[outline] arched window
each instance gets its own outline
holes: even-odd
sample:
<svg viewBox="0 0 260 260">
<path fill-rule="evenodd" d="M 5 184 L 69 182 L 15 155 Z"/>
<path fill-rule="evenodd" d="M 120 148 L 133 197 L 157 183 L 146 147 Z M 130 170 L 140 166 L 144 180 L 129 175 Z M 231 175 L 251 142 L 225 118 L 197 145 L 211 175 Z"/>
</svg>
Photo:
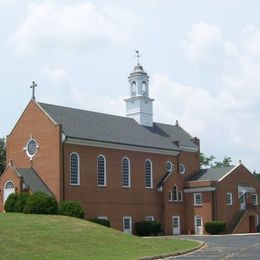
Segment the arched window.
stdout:
<svg viewBox="0 0 260 260">
<path fill-rule="evenodd" d="M 131 84 L 131 96 L 136 96 L 136 83 L 134 80 Z"/>
<path fill-rule="evenodd" d="M 147 88 L 146 83 L 144 80 L 142 83 L 142 95 L 146 96 L 147 94 Z"/>
<path fill-rule="evenodd" d="M 179 191 L 179 201 L 182 202 L 183 200 L 183 196 L 182 191 Z"/>
<path fill-rule="evenodd" d="M 101 155 L 99 155 L 97 159 L 97 180 L 98 186 L 106 186 L 106 163 L 105 156 Z"/>
<path fill-rule="evenodd" d="M 168 196 L 168 201 L 171 202 L 172 202 L 172 193 L 173 192 L 169 191 Z"/>
<path fill-rule="evenodd" d="M 152 168 L 152 162 L 150 160 L 146 160 L 145 163 L 145 187 L 148 188 L 153 188 L 153 183 Z"/>
<path fill-rule="evenodd" d="M 129 187 L 131 186 L 130 173 L 130 163 L 129 159 L 125 157 L 124 159 L 123 157 L 122 164 L 122 181 L 123 187 Z"/>
<path fill-rule="evenodd" d="M 70 184 L 73 185 L 79 185 L 80 183 L 80 163 L 79 155 L 76 153 L 72 153 L 70 156 Z"/>
<path fill-rule="evenodd" d="M 5 189 L 14 189 L 14 184 L 10 181 L 8 181 L 5 186 Z"/>
<path fill-rule="evenodd" d="M 178 189 L 176 185 L 174 185 L 173 188 L 172 199 L 174 202 L 178 201 Z"/>
</svg>

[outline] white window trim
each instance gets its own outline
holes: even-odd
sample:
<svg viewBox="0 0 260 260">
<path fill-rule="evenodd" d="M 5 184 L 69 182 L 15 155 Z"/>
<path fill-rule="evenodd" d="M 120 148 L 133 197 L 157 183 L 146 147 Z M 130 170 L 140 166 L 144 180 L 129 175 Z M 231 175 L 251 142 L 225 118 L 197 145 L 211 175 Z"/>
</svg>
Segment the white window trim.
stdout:
<svg viewBox="0 0 260 260">
<path fill-rule="evenodd" d="M 178 196 L 179 202 L 183 202 L 183 192 L 181 191 L 179 191 Z M 181 193 L 181 197 L 180 195 Z"/>
<path fill-rule="evenodd" d="M 80 157 L 78 153 L 76 152 L 72 152 L 70 155 L 70 185 L 73 186 L 79 186 L 80 184 Z M 71 157 L 73 154 L 77 155 L 78 164 L 77 179 L 77 183 L 71 183 Z"/>
<path fill-rule="evenodd" d="M 130 188 L 131 186 L 131 163 L 129 158 L 127 157 L 125 157 L 123 158 L 121 164 L 122 162 L 122 179 L 123 177 L 123 160 L 126 159 L 128 160 L 128 185 L 126 186 L 127 185 L 122 185 L 124 189 L 125 188 Z"/>
<path fill-rule="evenodd" d="M 107 186 L 106 171 L 106 158 L 103 154 L 99 154 L 97 157 L 97 186 L 100 187 L 105 187 Z M 104 184 L 100 185 L 102 184 L 98 184 L 98 159 L 99 157 L 103 157 L 104 161 Z"/>
<path fill-rule="evenodd" d="M 169 191 L 168 196 L 168 201 L 171 202 L 172 202 L 172 191 Z M 170 194 L 170 199 L 169 197 Z"/>
<path fill-rule="evenodd" d="M 123 232 L 127 233 L 129 233 L 125 231 L 124 221 L 125 219 L 129 219 L 130 220 L 129 224 L 130 222 L 130 234 L 132 234 L 132 217 L 130 216 L 124 216 L 123 219 Z"/>
<path fill-rule="evenodd" d="M 154 216 L 146 216 L 145 219 L 147 221 L 154 221 L 155 220 Z"/>
<path fill-rule="evenodd" d="M 148 189 L 153 189 L 153 168 L 152 161 L 150 159 L 146 159 L 145 162 L 144 167 L 147 161 L 151 162 L 150 163 L 151 169 L 151 177 L 150 175 L 151 181 L 151 186 L 149 187 L 146 186 L 146 182 L 145 184 L 145 188 Z"/>
<path fill-rule="evenodd" d="M 194 206 L 201 206 L 202 205 L 202 193 L 194 193 Z M 201 201 L 200 203 L 197 203 L 196 196 L 196 195 L 200 195 Z"/>
<path fill-rule="evenodd" d="M 227 196 L 226 199 L 226 203 L 228 206 L 232 206 L 233 204 L 233 196 L 231 192 L 227 192 L 226 195 Z M 230 203 L 228 203 L 228 195 L 230 199 Z"/>
<path fill-rule="evenodd" d="M 259 194 L 255 193 L 252 195 L 255 196 L 255 203 L 252 204 L 256 206 L 259 204 L 258 201 L 258 195 Z"/>
<path fill-rule="evenodd" d="M 104 220 L 108 220 L 108 217 L 106 216 L 99 216 L 96 218 Z"/>
</svg>

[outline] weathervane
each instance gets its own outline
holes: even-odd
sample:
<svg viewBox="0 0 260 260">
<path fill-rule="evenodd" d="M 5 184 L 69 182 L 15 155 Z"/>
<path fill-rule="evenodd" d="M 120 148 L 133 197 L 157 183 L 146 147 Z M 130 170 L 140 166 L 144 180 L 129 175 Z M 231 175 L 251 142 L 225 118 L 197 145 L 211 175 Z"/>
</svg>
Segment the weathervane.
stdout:
<svg viewBox="0 0 260 260">
<path fill-rule="evenodd" d="M 37 86 L 37 84 L 33 81 L 31 86 L 29 87 L 32 88 L 32 99 L 35 100 L 35 89 Z"/>
<path fill-rule="evenodd" d="M 140 57 L 142 57 L 142 54 L 141 56 L 138 50 L 135 51 L 136 53 L 135 57 L 137 58 L 137 65 L 140 65 L 139 60 L 140 62 Z"/>
</svg>

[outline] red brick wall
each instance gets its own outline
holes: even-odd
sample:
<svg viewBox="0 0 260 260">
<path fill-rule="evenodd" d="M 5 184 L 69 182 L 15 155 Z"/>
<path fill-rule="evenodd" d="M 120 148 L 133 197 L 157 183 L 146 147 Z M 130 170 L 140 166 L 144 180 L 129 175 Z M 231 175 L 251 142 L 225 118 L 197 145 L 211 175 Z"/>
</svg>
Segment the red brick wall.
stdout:
<svg viewBox="0 0 260 260">
<path fill-rule="evenodd" d="M 22 188 L 22 185 L 21 178 L 20 178 L 13 172 L 12 168 L 8 166 L 4 172 L 1 176 L 0 181 L 0 212 L 1 212 L 5 209 L 3 208 L 4 194 L 4 189 L 5 185 L 8 181 L 12 181 L 13 182 L 15 187 L 15 191 L 19 194 Z"/>
<path fill-rule="evenodd" d="M 224 221 L 228 224 L 236 213 L 240 208 L 240 204 L 238 196 L 238 184 L 246 184 L 252 187 L 256 188 L 258 195 L 258 199 L 260 195 L 260 182 L 242 165 L 240 165 L 232 172 L 220 182 L 217 185 L 217 219 Z M 233 202 L 233 206 L 228 206 L 226 202 L 226 195 L 227 191 L 232 193 Z M 252 203 L 252 197 L 250 196 L 247 201 L 247 203 Z"/>
<path fill-rule="evenodd" d="M 168 191 L 172 189 L 175 183 L 182 191 L 185 174 L 189 173 L 190 169 L 194 169 L 193 165 L 185 161 L 186 167 L 186 173 L 181 175 L 175 171 L 169 178 L 163 188 L 165 192 L 158 192 L 156 187 L 162 177 L 166 174 L 165 167 L 166 161 L 171 160 L 176 168 L 177 162 L 177 157 L 173 156 L 150 153 L 94 147 L 65 144 L 64 149 L 65 188 L 65 199 L 78 200 L 83 204 L 87 218 L 93 218 L 99 216 L 107 216 L 114 228 L 122 229 L 122 222 L 123 216 L 132 216 L 133 223 L 144 220 L 146 216 L 153 216 L 162 223 L 167 234 L 172 233 L 171 218 L 174 215 L 181 215 L 181 224 L 184 225 L 183 203 L 168 203 Z M 70 156 L 71 152 L 77 152 L 80 156 L 80 186 L 70 186 Z M 97 187 L 97 155 L 102 154 L 106 157 L 107 177 L 107 187 Z M 131 168 L 131 188 L 123 188 L 122 184 L 121 167 L 122 157 L 129 157 Z M 152 160 L 153 174 L 153 189 L 145 189 L 144 164 L 146 159 Z"/>
<path fill-rule="evenodd" d="M 7 162 L 11 159 L 13 160 L 13 164 L 18 168 L 28 168 L 33 167 L 54 194 L 58 200 L 61 200 L 61 192 L 62 188 L 61 183 L 61 175 L 62 169 L 61 158 L 62 154 L 61 149 L 61 143 L 60 126 L 54 124 L 38 106 L 34 101 L 31 101 L 26 108 L 7 139 Z M 31 162 L 23 149 L 28 141 L 31 135 L 35 138 L 39 146 L 38 151 Z"/>
</svg>

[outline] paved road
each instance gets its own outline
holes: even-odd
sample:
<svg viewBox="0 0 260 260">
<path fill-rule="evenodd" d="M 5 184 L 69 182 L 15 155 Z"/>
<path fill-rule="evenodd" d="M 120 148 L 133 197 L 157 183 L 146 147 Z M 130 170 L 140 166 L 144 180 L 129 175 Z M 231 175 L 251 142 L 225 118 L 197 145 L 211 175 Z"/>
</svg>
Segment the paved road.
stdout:
<svg viewBox="0 0 260 260">
<path fill-rule="evenodd" d="M 167 260 L 172 259 L 248 259 L 246 260 L 260 259 L 260 233 L 256 234 L 234 235 L 205 236 L 180 236 L 180 238 L 191 239 L 203 241 L 207 243 L 207 245 L 201 249 L 192 253 L 181 256 L 176 257 L 172 257 L 166 258 Z"/>
</svg>

